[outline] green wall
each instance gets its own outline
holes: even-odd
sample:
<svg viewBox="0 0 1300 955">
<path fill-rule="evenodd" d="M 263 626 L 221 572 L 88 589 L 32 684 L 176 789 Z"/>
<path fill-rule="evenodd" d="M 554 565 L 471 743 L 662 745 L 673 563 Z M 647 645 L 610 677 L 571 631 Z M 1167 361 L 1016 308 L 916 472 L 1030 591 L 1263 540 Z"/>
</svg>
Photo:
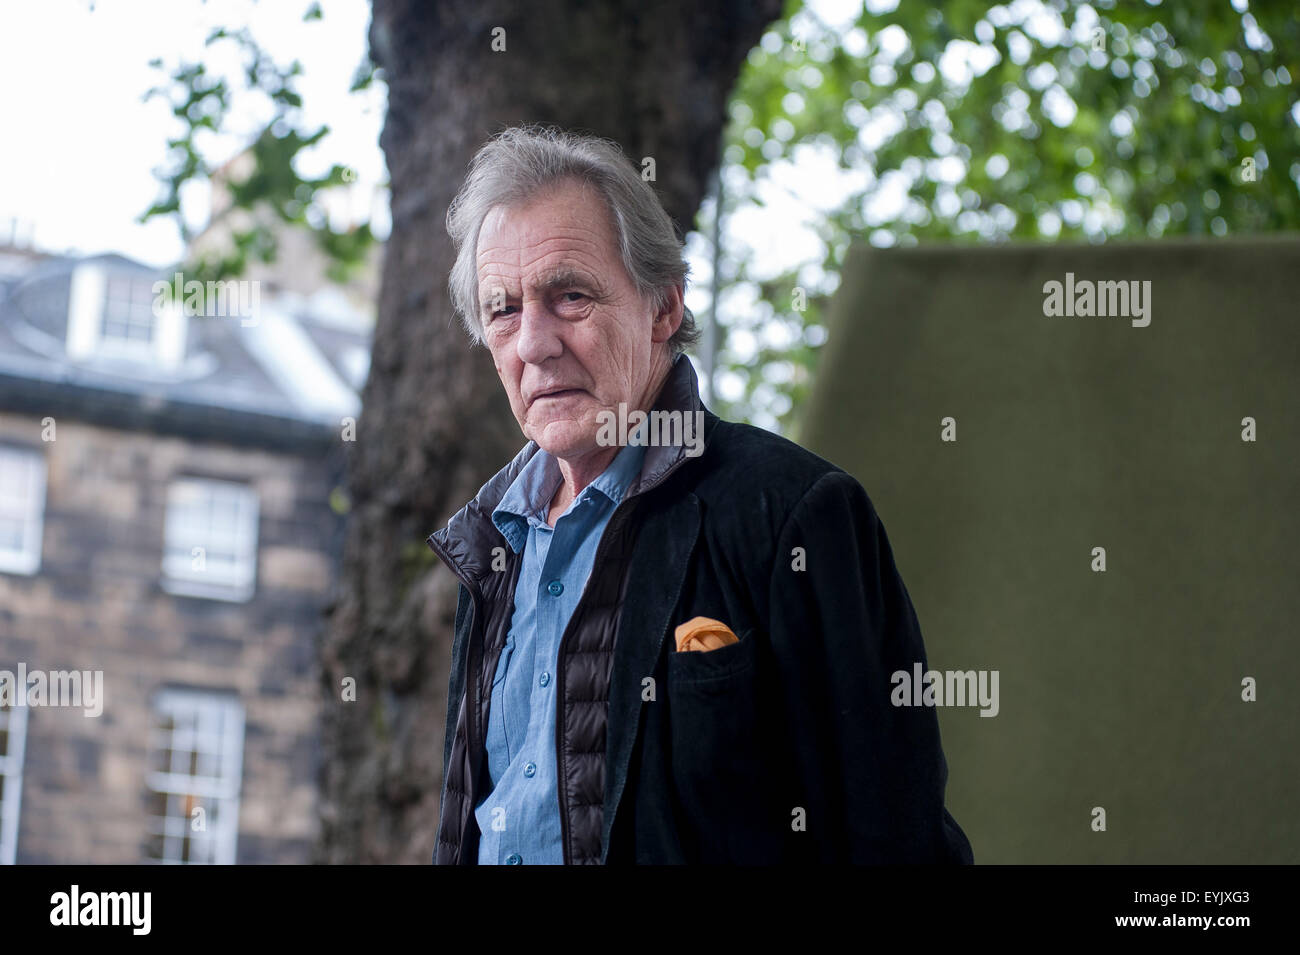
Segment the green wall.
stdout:
<svg viewBox="0 0 1300 955">
<path fill-rule="evenodd" d="M 830 331 L 798 440 L 859 478 L 880 513 L 923 629 L 931 668 L 999 670 L 1000 713 L 989 719 L 973 708 L 938 711 L 949 768 L 948 806 L 970 837 L 979 863 L 1300 863 L 1300 664 L 1300 453 L 1300 235 L 1265 239 L 1084 245 L 949 246 L 851 251 L 831 310 Z M 1151 314 L 1147 328 L 1120 317 L 1046 317 L 1043 285 L 1069 272 L 1077 279 L 1151 281 Z M 941 418 L 956 419 L 956 442 L 941 441 Z M 1257 703 L 1242 702 L 1244 677 L 1257 680 Z M 1106 809 L 1106 832 L 1091 830 L 1094 806 Z M 1246 415 L 1258 422 L 1255 443 L 1241 440 Z M 1105 547 L 1106 571 L 1094 573 L 1092 548 Z"/>
</svg>

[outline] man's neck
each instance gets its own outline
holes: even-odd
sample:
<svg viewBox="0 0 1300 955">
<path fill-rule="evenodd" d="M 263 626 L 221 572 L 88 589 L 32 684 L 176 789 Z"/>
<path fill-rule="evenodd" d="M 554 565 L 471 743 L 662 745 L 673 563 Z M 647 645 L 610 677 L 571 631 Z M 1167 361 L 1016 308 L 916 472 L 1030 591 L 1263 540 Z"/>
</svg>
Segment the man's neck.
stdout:
<svg viewBox="0 0 1300 955">
<path fill-rule="evenodd" d="M 553 526 L 558 517 L 563 514 L 585 487 L 602 474 L 616 458 L 621 448 L 616 446 L 598 448 L 593 452 L 579 459 L 556 459 L 563 478 L 550 504 L 547 516 L 548 525 Z M 648 412 L 661 391 L 674 363 L 674 356 L 667 354 L 661 360 L 662 366 L 651 377 L 650 384 L 634 408 L 627 409 L 629 414 L 634 410 Z"/>
<path fill-rule="evenodd" d="M 563 479 L 560 483 L 551 502 L 547 516 L 547 524 L 553 526 L 560 515 L 564 513 L 584 488 L 608 468 L 621 449 L 615 445 L 607 448 L 600 448 L 594 453 L 585 458 L 576 461 L 563 459 L 557 459 Z"/>
</svg>

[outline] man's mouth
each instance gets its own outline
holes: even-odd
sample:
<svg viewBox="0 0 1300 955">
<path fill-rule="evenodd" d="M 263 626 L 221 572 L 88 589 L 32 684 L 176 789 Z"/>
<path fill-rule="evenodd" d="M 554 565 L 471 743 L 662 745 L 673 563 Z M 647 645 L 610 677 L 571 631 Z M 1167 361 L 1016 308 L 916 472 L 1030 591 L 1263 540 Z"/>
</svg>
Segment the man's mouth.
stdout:
<svg viewBox="0 0 1300 955">
<path fill-rule="evenodd" d="M 534 403 L 543 399 L 562 399 L 568 397 L 576 396 L 585 393 L 583 389 L 573 388 L 558 388 L 535 395 L 532 401 Z"/>
</svg>

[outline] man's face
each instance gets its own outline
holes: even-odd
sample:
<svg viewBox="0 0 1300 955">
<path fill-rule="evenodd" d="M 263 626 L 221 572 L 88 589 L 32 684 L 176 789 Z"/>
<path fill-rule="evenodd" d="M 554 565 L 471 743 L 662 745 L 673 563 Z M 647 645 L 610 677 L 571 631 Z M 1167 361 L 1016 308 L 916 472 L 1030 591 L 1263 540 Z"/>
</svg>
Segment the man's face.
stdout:
<svg viewBox="0 0 1300 955">
<path fill-rule="evenodd" d="M 564 183 L 523 205 L 494 207 L 482 223 L 477 248 L 478 293 L 486 343 L 524 435 L 558 458 L 574 461 L 607 451 L 596 444 L 600 411 L 617 412 L 620 401 L 630 410 L 644 405 L 664 349 L 655 350 L 655 343 L 667 340 L 677 321 L 656 321 L 652 304 L 640 297 L 618 254 L 615 233 L 605 204 L 597 192 L 574 182 Z"/>
</svg>

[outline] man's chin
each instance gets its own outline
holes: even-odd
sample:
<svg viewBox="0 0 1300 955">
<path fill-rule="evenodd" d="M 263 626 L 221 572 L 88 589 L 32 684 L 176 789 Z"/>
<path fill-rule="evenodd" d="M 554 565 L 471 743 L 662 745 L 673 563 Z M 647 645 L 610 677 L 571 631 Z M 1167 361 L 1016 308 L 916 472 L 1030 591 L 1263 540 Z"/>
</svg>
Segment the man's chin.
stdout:
<svg viewBox="0 0 1300 955">
<path fill-rule="evenodd" d="M 533 438 L 541 448 L 556 458 L 565 459 L 584 457 L 597 449 L 596 436 L 594 426 L 584 426 L 577 421 L 550 424 L 534 430 Z"/>
</svg>

